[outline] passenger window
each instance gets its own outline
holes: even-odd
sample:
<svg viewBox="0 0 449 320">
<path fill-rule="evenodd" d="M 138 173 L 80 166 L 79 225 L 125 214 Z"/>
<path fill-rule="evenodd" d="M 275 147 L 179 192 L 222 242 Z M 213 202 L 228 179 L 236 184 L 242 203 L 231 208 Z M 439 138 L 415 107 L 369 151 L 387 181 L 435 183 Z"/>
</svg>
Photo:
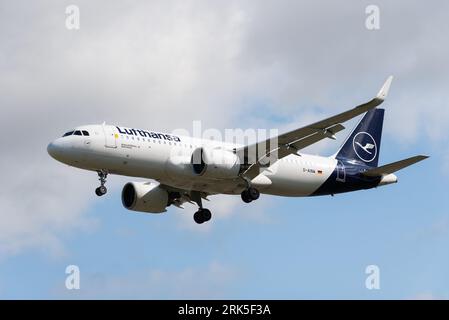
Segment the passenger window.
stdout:
<svg viewBox="0 0 449 320">
<path fill-rule="evenodd" d="M 81 132 L 82 131 L 76 130 L 74 133 L 74 135 L 81 136 L 82 135 Z"/>
<path fill-rule="evenodd" d="M 89 132 L 85 130 L 82 131 L 82 132 L 84 136 L 89 136 Z"/>
<path fill-rule="evenodd" d="M 64 137 L 72 135 L 74 132 L 75 131 L 71 131 L 66 133 L 62 136 Z"/>
</svg>

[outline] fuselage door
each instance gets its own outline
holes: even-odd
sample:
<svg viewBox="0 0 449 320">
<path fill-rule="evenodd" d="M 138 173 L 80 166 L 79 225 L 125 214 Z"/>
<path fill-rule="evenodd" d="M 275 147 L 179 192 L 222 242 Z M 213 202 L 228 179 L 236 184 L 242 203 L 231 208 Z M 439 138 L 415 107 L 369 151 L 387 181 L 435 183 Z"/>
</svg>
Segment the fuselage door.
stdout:
<svg viewBox="0 0 449 320">
<path fill-rule="evenodd" d="M 346 176 L 345 167 L 342 161 L 338 160 L 336 169 L 337 171 L 336 181 L 342 182 L 346 182 L 345 181 Z"/>
<path fill-rule="evenodd" d="M 117 148 L 116 133 L 113 126 L 110 126 L 103 124 L 103 130 L 105 137 L 105 147 L 110 148 Z"/>
</svg>

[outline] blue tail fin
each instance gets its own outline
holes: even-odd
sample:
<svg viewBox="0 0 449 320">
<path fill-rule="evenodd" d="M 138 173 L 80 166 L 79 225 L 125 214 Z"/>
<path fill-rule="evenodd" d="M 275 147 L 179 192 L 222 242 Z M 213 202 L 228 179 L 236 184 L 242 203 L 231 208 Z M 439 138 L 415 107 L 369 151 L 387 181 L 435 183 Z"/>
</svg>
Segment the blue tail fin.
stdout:
<svg viewBox="0 0 449 320">
<path fill-rule="evenodd" d="M 382 131 L 384 115 L 384 109 L 372 109 L 366 113 L 359 123 L 347 139 L 336 155 L 336 158 L 340 160 L 355 160 L 372 167 L 377 167 L 381 142 Z"/>
</svg>

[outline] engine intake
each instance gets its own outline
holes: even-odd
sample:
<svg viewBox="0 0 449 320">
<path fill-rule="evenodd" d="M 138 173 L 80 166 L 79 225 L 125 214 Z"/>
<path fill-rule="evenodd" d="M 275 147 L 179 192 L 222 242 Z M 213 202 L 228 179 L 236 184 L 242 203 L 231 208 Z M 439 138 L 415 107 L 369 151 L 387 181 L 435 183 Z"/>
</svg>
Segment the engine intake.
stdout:
<svg viewBox="0 0 449 320">
<path fill-rule="evenodd" d="M 167 191 L 159 186 L 157 183 L 143 182 L 130 182 L 124 186 L 121 197 L 123 206 L 129 210 L 141 212 L 156 213 L 161 213 L 166 211 L 166 208 L 169 204 L 169 195 Z"/>
<path fill-rule="evenodd" d="M 238 176 L 240 169 L 240 159 L 236 154 L 230 151 L 221 149 L 217 149 L 197 148 L 192 154 L 191 161 L 192 169 L 195 174 L 203 177 L 220 179 L 227 178 L 233 178 Z"/>
</svg>

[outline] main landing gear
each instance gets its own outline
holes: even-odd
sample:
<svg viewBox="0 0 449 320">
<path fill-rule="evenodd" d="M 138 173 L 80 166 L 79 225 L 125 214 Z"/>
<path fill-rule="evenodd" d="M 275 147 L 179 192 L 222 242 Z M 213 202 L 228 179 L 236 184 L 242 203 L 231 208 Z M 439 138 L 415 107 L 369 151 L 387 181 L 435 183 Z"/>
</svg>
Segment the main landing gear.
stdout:
<svg viewBox="0 0 449 320">
<path fill-rule="evenodd" d="M 260 193 L 257 189 L 253 187 L 249 187 L 249 188 L 245 190 L 241 193 L 241 197 L 242 199 L 245 203 L 249 203 L 253 201 L 258 199 L 260 195 Z"/>
<path fill-rule="evenodd" d="M 195 213 L 193 217 L 195 222 L 198 224 L 201 224 L 210 220 L 212 216 L 211 211 L 205 208 L 199 208 L 199 210 Z"/>
<path fill-rule="evenodd" d="M 191 194 L 191 199 L 196 202 L 199 208 L 198 210 L 193 216 L 194 221 L 198 224 L 202 224 L 202 223 L 210 221 L 212 217 L 211 211 L 207 209 L 202 207 L 202 201 L 200 192 L 194 191 Z"/>
<path fill-rule="evenodd" d="M 100 185 L 99 187 L 95 189 L 95 192 L 97 196 L 102 196 L 106 194 L 107 193 L 107 189 L 105 185 L 108 173 L 104 170 L 101 170 L 97 172 L 99 177 Z"/>
</svg>

